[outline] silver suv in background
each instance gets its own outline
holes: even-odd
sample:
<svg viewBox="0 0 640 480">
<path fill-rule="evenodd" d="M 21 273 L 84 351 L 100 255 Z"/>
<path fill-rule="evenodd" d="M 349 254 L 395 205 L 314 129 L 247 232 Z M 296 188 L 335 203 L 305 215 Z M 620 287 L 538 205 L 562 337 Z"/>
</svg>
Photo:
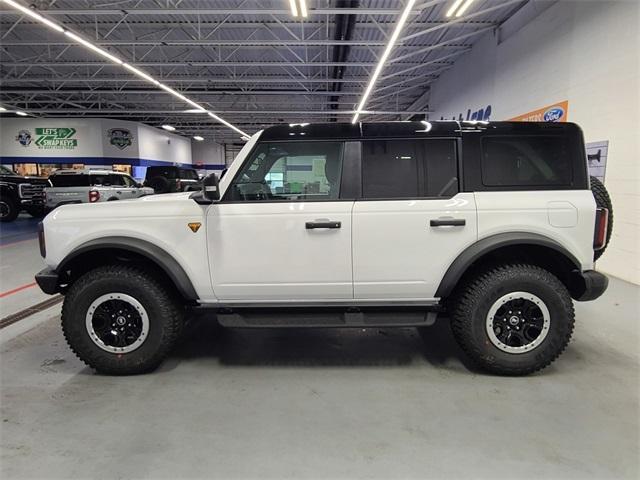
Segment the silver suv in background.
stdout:
<svg viewBox="0 0 640 480">
<path fill-rule="evenodd" d="M 106 170 L 82 169 L 80 170 L 61 170 L 53 172 L 49 178 L 50 187 L 45 189 L 45 205 L 47 210 L 51 210 L 59 206 L 69 204 L 88 203 L 132 199 L 153 194 L 154 189 L 142 186 L 126 173 Z"/>
</svg>

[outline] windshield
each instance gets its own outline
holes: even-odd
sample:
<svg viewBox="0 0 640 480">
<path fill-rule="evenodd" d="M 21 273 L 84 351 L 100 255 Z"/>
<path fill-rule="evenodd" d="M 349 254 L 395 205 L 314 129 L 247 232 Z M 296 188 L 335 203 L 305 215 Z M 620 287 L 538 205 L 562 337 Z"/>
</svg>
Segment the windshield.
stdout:
<svg viewBox="0 0 640 480">
<path fill-rule="evenodd" d="M 4 175 L 8 175 L 17 176 L 17 174 L 7 167 L 3 166 L 0 166 L 0 174 Z"/>
</svg>

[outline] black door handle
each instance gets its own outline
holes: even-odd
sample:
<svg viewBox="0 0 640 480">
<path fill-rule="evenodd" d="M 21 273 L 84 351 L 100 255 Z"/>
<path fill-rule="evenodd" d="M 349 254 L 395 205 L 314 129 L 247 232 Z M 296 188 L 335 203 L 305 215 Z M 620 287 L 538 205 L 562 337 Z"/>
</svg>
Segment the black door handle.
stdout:
<svg viewBox="0 0 640 480">
<path fill-rule="evenodd" d="M 334 221 L 324 220 L 322 221 L 309 221 L 305 223 L 305 229 L 336 229 L 341 228 L 341 221 Z"/>
<path fill-rule="evenodd" d="M 465 226 L 467 220 L 463 219 L 436 219 L 434 220 L 430 220 L 430 227 L 451 226 Z"/>
</svg>

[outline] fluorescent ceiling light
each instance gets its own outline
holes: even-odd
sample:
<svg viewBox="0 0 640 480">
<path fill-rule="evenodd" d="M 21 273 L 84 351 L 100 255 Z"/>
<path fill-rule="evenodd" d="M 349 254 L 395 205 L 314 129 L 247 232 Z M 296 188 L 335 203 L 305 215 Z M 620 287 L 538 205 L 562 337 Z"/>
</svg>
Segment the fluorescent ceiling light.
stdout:
<svg viewBox="0 0 640 480">
<path fill-rule="evenodd" d="M 176 128 L 170 125 L 165 124 L 165 125 L 160 126 L 165 130 L 172 132 L 176 130 Z"/>
<path fill-rule="evenodd" d="M 159 82 L 140 70 L 127 63 L 123 63 L 123 66 L 134 74 L 155 85 L 159 85 Z"/>
<path fill-rule="evenodd" d="M 37 20 L 55 30 L 59 32 L 64 32 L 64 28 L 61 26 L 55 23 L 40 15 L 30 8 L 24 6 L 12 0 L 4 0 L 4 2 L 10 5 L 16 9 L 29 16 Z"/>
<path fill-rule="evenodd" d="M 461 17 L 464 13 L 469 7 L 474 0 L 466 0 L 466 1 L 458 11 L 457 10 L 456 17 Z"/>
<path fill-rule="evenodd" d="M 81 37 L 72 32 L 65 30 L 64 34 L 89 49 L 99 54 L 117 64 L 123 65 L 123 61 L 111 54 L 105 50 L 93 44 Z"/>
<path fill-rule="evenodd" d="M 200 142 L 200 141 L 204 141 L 204 138 L 202 136 L 196 135 L 197 136 L 193 136 L 193 139 Z"/>
<path fill-rule="evenodd" d="M 408 1 L 396 25 L 395 29 L 386 46 L 384 51 L 377 64 L 373 74 L 360 102 L 352 119 L 352 123 L 356 123 L 360 114 L 363 110 L 365 105 L 382 70 L 405 24 L 413 6 L 416 0 L 408 0 Z"/>
<path fill-rule="evenodd" d="M 289 0 L 291 10 L 294 17 L 298 17 L 298 11 L 296 3 L 296 0 Z"/>
<path fill-rule="evenodd" d="M 248 134 L 223 119 L 177 91 L 161 83 L 148 74 L 125 62 L 98 46 L 94 44 L 37 13 L 33 10 L 22 5 L 12 0 L 0 0 L 23 13 L 59 32 L 63 33 L 76 42 L 117 64 L 122 66 L 135 75 L 152 84 L 161 88 L 167 92 L 193 107 L 193 110 L 200 113 L 207 113 L 210 117 L 237 132 L 244 138 L 249 138 Z M 291 0 L 293 5 L 295 6 L 295 0 Z"/>
<path fill-rule="evenodd" d="M 306 0 L 300 0 L 300 9 L 301 15 L 303 18 L 307 18 L 308 16 L 308 8 L 307 10 Z"/>
<path fill-rule="evenodd" d="M 455 14 L 456 18 L 462 16 L 469 7 L 474 0 L 455 0 L 455 1 L 446 13 L 446 17 L 451 17 Z"/>
<path fill-rule="evenodd" d="M 20 116 L 28 116 L 28 114 L 22 111 L 16 111 L 15 113 Z"/>
<path fill-rule="evenodd" d="M 458 8 L 464 1 L 465 0 L 455 0 L 455 1 L 451 7 L 446 13 L 446 17 L 450 17 L 453 16 L 455 12 Z"/>
</svg>

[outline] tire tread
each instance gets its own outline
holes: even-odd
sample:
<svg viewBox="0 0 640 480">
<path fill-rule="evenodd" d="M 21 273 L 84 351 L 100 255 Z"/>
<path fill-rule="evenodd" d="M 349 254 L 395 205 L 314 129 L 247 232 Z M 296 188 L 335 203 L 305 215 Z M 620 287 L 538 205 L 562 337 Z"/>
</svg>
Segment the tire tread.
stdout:
<svg viewBox="0 0 640 480">
<path fill-rule="evenodd" d="M 463 351 L 481 368 L 500 375 L 526 375 L 542 370 L 558 358 L 569 344 L 573 332 L 575 315 L 573 302 L 566 288 L 553 274 L 538 266 L 521 263 L 498 266 L 487 270 L 472 279 L 460 288 L 451 305 L 451 323 L 453 334 Z M 495 281 L 508 281 L 524 274 L 536 277 L 541 281 L 552 285 L 559 295 L 565 310 L 569 317 L 569 325 L 566 333 L 559 343 L 544 351 L 553 353 L 547 355 L 538 355 L 535 360 L 529 367 L 501 365 L 487 361 L 484 353 L 471 335 L 471 327 L 477 302 L 486 295 Z"/>
</svg>

